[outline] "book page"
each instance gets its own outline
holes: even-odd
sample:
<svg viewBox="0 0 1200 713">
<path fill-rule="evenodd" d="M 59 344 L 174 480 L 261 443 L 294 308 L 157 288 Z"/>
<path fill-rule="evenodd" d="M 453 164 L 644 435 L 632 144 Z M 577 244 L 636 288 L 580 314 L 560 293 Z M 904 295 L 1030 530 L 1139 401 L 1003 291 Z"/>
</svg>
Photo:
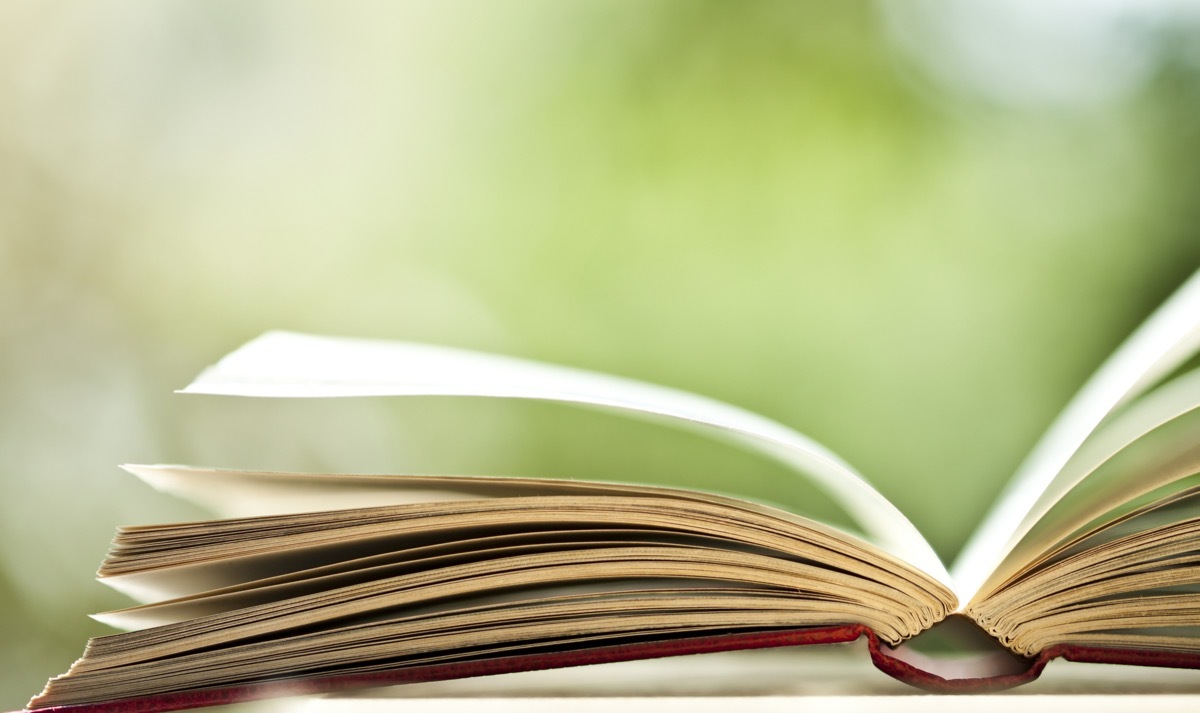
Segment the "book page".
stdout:
<svg viewBox="0 0 1200 713">
<path fill-rule="evenodd" d="M 184 393 L 271 397 L 325 397 L 435 395 L 535 399 L 574 403 L 664 418 L 671 423 L 702 428 L 731 437 L 753 450 L 776 459 L 828 491 L 876 545 L 945 583 L 950 579 L 934 551 L 905 516 L 840 458 L 807 437 L 779 423 L 737 407 L 683 391 L 588 371 L 457 349 L 418 344 L 271 332 L 245 345 L 203 373 Z"/>
<path fill-rule="evenodd" d="M 1022 520 L 1079 448 L 1102 421 L 1119 406 L 1135 398 L 1188 360 L 1200 347 L 1200 272 L 1197 272 L 1165 303 L 1109 358 L 1063 411 L 1023 463 L 997 503 L 970 539 L 954 564 L 953 577 L 960 602 L 969 602 L 1010 549 L 1012 539 Z"/>
<path fill-rule="evenodd" d="M 247 492 L 256 497 L 281 492 L 293 483 L 300 492 L 326 492 L 330 503 L 362 494 L 377 495 L 380 502 L 352 512 L 324 509 L 196 523 L 122 527 L 98 573 L 104 582 L 143 601 L 186 596 L 289 572 L 300 563 L 306 571 L 429 544 L 448 537 L 451 549 L 461 549 L 472 536 L 588 529 L 622 530 L 635 539 L 650 529 L 669 539 L 684 531 L 692 537 L 718 538 L 726 549 L 762 548 L 815 562 L 900 589 L 917 588 L 936 593 L 933 608 L 944 612 L 953 607 L 950 589 L 928 574 L 870 544 L 797 515 L 763 505 L 691 491 L 650 487 L 478 476 L 379 476 L 261 473 L 139 465 L 130 469 L 151 483 L 178 494 L 228 495 Z M 462 496 L 428 502 L 408 500 L 409 493 L 423 495 L 431 491 Z"/>
<path fill-rule="evenodd" d="M 1045 490 L 1019 525 L 1008 544 L 1009 553 L 987 579 L 975 599 L 988 595 L 990 588 L 998 585 L 1074 530 L 1138 496 L 1196 472 L 1200 453 L 1194 452 L 1198 420 L 1195 415 L 1200 406 L 1200 369 L 1169 382 L 1118 414 L 1082 446 Z M 1151 459 L 1139 458 L 1133 471 L 1128 468 L 1102 468 L 1135 445 L 1149 447 Z M 1160 436 L 1154 443 L 1138 443 L 1152 432 Z"/>
<path fill-rule="evenodd" d="M 508 497 L 602 496 L 662 498 L 726 506 L 783 520 L 817 534 L 829 541 L 836 541 L 859 550 L 875 548 L 872 543 L 840 529 L 773 506 L 729 496 L 688 489 L 624 483 L 502 476 L 264 472 L 165 465 L 127 464 L 121 467 L 156 489 L 202 506 L 228 519 L 420 503 L 438 503 Z"/>
<path fill-rule="evenodd" d="M 1014 611 L 1021 606 L 1056 607 L 1047 597 L 1067 595 L 1093 612 L 1101 611 L 1102 600 L 1122 596 L 1150 596 L 1200 592 L 1200 583 L 1186 573 L 1197 559 L 1193 554 L 1200 514 L 1200 487 L 1196 477 L 1185 479 L 1183 488 L 1157 489 L 1131 509 L 1121 508 L 1112 518 L 1100 523 L 1090 523 L 1059 543 L 1053 550 L 1042 553 L 1034 564 L 980 601 L 971 603 L 970 611 L 981 620 L 993 624 L 1002 619 L 1028 629 L 1031 622 L 1022 616 L 1013 616 Z M 1151 570 L 1158 580 L 1130 587 L 1131 578 Z M 1143 598 L 1143 614 L 1159 610 L 1160 599 L 1153 607 Z M 1096 628 L 1103 628 L 1102 617 L 1097 617 Z M 1158 634 L 1179 635 L 1183 631 L 1177 630 Z M 1143 628 L 1136 622 L 1128 622 L 1131 628 Z"/>
</svg>

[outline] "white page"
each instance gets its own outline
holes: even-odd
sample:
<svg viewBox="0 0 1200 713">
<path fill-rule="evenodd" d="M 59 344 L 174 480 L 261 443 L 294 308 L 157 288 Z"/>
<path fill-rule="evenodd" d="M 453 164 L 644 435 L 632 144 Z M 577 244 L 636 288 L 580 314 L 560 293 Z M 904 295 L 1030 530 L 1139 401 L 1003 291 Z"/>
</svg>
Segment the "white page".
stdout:
<svg viewBox="0 0 1200 713">
<path fill-rule="evenodd" d="M 1096 427 L 1117 407 L 1142 393 L 1189 359 L 1200 346 L 1200 272 L 1197 272 L 1165 303 L 1109 358 L 1062 412 L 1021 466 L 1002 496 L 969 541 L 954 564 L 953 575 L 960 604 L 970 601 L 991 572 L 1011 549 L 1013 536 L 1025 516 Z"/>
<path fill-rule="evenodd" d="M 1079 527 L 1102 515 L 1110 509 L 1174 480 L 1189 476 L 1188 469 L 1179 470 L 1178 454 L 1171 450 L 1168 462 L 1139 472 L 1137 479 L 1122 478 L 1113 482 L 1101 481 L 1101 488 L 1087 500 L 1075 505 L 1079 510 L 1072 513 L 1058 513 L 1051 517 L 1059 523 L 1047 529 L 1048 521 L 1044 520 L 1072 489 L 1086 479 L 1094 483 L 1099 468 L 1122 451 L 1153 430 L 1200 408 L 1200 370 L 1196 370 L 1168 382 L 1107 422 L 1078 450 L 1034 504 L 1008 543 L 1010 553 L 989 576 L 978 595 L 983 596 L 1018 571 L 1033 557 L 1037 556 Z M 1041 530 L 1034 538 L 1029 535 L 1040 523 Z"/>
<path fill-rule="evenodd" d="M 512 358 L 420 344 L 316 336 L 272 331 L 238 349 L 199 376 L 183 393 L 270 397 L 328 397 L 430 395 L 495 397 L 550 400 L 625 410 L 665 418 L 677 424 L 708 427 L 736 438 L 745 446 L 779 460 L 824 488 L 851 516 L 876 545 L 948 585 L 949 577 L 936 554 L 910 522 L 886 499 L 840 458 L 805 436 L 774 421 L 734 406 L 690 393 L 618 377 Z"/>
</svg>

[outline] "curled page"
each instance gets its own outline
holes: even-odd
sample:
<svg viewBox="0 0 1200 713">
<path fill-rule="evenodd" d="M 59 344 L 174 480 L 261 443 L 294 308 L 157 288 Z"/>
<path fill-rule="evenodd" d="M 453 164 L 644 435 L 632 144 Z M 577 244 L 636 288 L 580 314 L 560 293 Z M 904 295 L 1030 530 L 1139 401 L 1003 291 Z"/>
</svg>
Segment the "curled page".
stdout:
<svg viewBox="0 0 1200 713">
<path fill-rule="evenodd" d="M 1075 454 L 1103 420 L 1117 408 L 1137 397 L 1187 361 L 1200 347 L 1200 272 L 1196 272 L 1176 293 L 1142 324 L 1098 370 L 1058 417 L 1023 463 L 1001 497 L 959 555 L 953 570 L 959 601 L 965 605 L 977 595 L 984 582 L 1017 543 L 1020 524 L 1059 476 Z"/>
<path fill-rule="evenodd" d="M 1104 465 L 1144 437 L 1165 425 L 1193 419 L 1200 408 L 1200 370 L 1194 370 L 1159 387 L 1110 419 L 1080 448 L 1044 491 L 1012 535 L 1013 544 L 1005 558 L 988 577 L 979 593 L 985 596 L 1074 531 L 1119 506 L 1163 486 L 1193 475 L 1199 454 L 1184 458 L 1184 453 L 1195 452 L 1195 426 L 1190 427 L 1165 439 L 1160 435 L 1155 444 L 1158 455 L 1154 458 L 1140 457 L 1135 478 L 1129 471 L 1104 472 Z M 1084 481 L 1088 483 L 1086 496 L 1064 507 L 1063 500 Z"/>
<path fill-rule="evenodd" d="M 183 393 L 270 397 L 325 397 L 435 395 L 539 399 L 630 411 L 663 418 L 673 423 L 711 428 L 731 436 L 753 450 L 777 459 L 828 491 L 878 547 L 948 585 L 950 580 L 937 555 L 913 525 L 857 472 L 830 451 L 789 427 L 734 406 L 682 391 L 602 374 L 513 358 L 430 345 L 271 332 L 246 344 L 200 375 Z"/>
</svg>

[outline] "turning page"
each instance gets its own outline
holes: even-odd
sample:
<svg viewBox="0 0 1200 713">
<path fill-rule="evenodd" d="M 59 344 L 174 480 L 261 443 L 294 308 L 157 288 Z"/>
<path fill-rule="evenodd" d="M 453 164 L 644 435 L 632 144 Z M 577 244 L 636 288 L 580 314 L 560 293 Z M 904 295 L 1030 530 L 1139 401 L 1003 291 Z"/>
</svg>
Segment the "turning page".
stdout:
<svg viewBox="0 0 1200 713">
<path fill-rule="evenodd" d="M 960 603 L 964 606 L 973 599 L 989 576 L 1018 541 L 1022 522 L 1100 423 L 1120 406 L 1137 397 L 1187 361 L 1200 347 L 1200 272 L 1197 272 L 1132 335 L 1102 366 L 1063 411 L 1024 462 L 997 503 L 956 560 L 953 575 Z"/>
<path fill-rule="evenodd" d="M 270 332 L 237 350 L 200 375 L 183 393 L 270 397 L 323 397 L 437 395 L 540 399 L 622 410 L 662 418 L 680 425 L 703 427 L 730 436 L 753 450 L 775 458 L 822 487 L 845 509 L 874 544 L 948 585 L 950 577 L 934 551 L 907 518 L 844 461 L 809 438 L 781 424 L 738 407 L 682 391 L 593 372 L 456 349 L 419 344 Z"/>
</svg>

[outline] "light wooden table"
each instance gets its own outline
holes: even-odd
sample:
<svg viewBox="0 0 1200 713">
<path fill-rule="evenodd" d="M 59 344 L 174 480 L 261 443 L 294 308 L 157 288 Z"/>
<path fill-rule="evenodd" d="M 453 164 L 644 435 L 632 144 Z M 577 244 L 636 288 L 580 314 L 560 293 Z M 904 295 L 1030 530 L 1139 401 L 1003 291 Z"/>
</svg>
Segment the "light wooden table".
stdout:
<svg viewBox="0 0 1200 713">
<path fill-rule="evenodd" d="M 1037 711 L 1102 713 L 1108 711 L 1127 713 L 1200 712 L 1200 671 L 1051 662 L 1038 681 L 1004 693 L 966 696 L 930 695 L 893 680 L 872 667 L 865 647 L 856 643 L 848 646 L 737 652 L 602 665 L 373 689 L 358 694 L 269 701 L 224 709 L 229 713 L 280 713 L 287 710 L 308 713 L 477 713 L 590 713 L 597 711 L 672 713 L 712 713 L 828 711 L 876 711 L 891 713 L 938 711 L 1033 713 Z"/>
</svg>

